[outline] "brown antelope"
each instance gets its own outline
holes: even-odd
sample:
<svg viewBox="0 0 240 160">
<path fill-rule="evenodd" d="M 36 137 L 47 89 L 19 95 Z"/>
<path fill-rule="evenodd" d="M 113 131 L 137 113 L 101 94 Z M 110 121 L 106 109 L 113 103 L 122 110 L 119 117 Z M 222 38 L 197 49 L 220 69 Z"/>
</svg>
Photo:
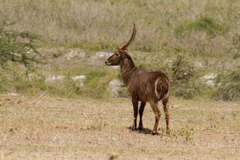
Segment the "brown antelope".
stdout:
<svg viewBox="0 0 240 160">
<path fill-rule="evenodd" d="M 134 112 L 134 118 L 132 128 L 132 130 L 137 130 L 136 126 L 138 111 L 138 101 L 141 101 L 139 112 L 140 118 L 138 129 L 142 130 L 143 126 L 142 119 L 144 109 L 147 101 L 149 102 L 153 111 L 155 114 L 155 124 L 151 133 L 152 134 L 156 133 L 161 114 L 160 110 L 158 106 L 158 101 L 162 101 L 163 106 L 165 114 L 166 126 L 167 130 L 169 130 L 169 97 L 170 83 L 168 77 L 164 73 L 158 72 L 152 72 L 148 70 L 136 67 L 131 57 L 127 51 L 127 47 L 132 43 L 135 38 L 136 34 L 136 29 L 134 24 L 132 35 L 130 39 L 126 44 L 121 47 L 111 56 L 104 62 L 108 66 L 113 66 L 120 65 L 121 77 L 123 81 L 127 87 L 132 99 L 133 108 Z"/>
</svg>

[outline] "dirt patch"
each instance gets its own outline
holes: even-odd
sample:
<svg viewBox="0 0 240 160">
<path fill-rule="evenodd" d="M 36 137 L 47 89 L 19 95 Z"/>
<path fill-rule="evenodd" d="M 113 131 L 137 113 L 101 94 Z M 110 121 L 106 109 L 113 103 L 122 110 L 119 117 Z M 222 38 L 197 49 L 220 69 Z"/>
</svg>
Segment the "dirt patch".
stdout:
<svg viewBox="0 0 240 160">
<path fill-rule="evenodd" d="M 240 133 L 239 126 L 240 118 L 233 113 L 240 113 L 240 106 L 235 103 L 230 103 L 223 107 L 221 102 L 204 102 L 200 100 L 194 102 L 188 101 L 181 102 L 184 108 L 171 108 L 171 122 L 171 132 L 168 136 L 165 131 L 165 119 L 162 115 L 159 127 L 158 134 L 154 136 L 150 135 L 154 122 L 154 116 L 148 104 L 146 107 L 143 119 L 144 129 L 142 132 L 129 130 L 132 122 L 132 106 L 129 99 L 113 99 L 106 101 L 100 101 L 92 99 L 79 99 L 72 100 L 44 97 L 34 98 L 15 96 L 8 96 L 2 95 L 0 99 L 0 118 L 1 122 L 0 137 L 0 156 L 3 159 L 110 159 L 195 159 L 238 159 L 240 155 Z M 213 103 L 215 109 L 208 109 Z M 172 98 L 173 103 L 180 100 Z M 197 106 L 201 104 L 201 110 Z"/>
</svg>

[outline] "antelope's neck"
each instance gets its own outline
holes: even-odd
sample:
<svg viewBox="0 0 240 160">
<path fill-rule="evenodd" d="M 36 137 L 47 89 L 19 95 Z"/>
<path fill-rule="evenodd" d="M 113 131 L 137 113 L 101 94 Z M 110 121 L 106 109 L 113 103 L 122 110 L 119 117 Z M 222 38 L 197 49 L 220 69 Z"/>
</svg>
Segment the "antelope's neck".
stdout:
<svg viewBox="0 0 240 160">
<path fill-rule="evenodd" d="M 121 77 L 123 81 L 125 84 L 126 85 L 128 86 L 129 81 L 134 72 L 136 68 L 136 67 L 132 59 L 127 59 L 127 58 L 123 60 L 121 65 L 120 66 L 121 73 Z"/>
</svg>

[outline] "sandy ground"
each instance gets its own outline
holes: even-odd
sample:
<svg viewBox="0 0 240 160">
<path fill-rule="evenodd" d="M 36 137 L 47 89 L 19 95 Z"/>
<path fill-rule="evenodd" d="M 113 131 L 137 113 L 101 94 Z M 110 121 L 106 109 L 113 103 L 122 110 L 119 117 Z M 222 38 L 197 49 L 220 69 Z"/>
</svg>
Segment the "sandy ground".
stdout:
<svg viewBox="0 0 240 160">
<path fill-rule="evenodd" d="M 136 131 L 131 131 L 130 127 L 132 122 L 133 116 L 132 106 L 129 99 L 120 99 L 98 100 L 84 98 L 71 100 L 59 98 L 51 98 L 46 96 L 34 97 L 8 96 L 0 95 L 0 159 L 4 160 L 9 159 L 74 159 L 78 160 L 97 159 L 160 159 L 168 160 L 179 159 L 240 159 L 240 104 L 232 102 L 216 102 L 200 100 L 183 100 L 175 98 L 171 98 L 170 120 L 171 132 L 168 136 L 165 131 L 165 119 L 162 115 L 157 135 L 150 135 L 154 122 L 154 115 L 148 104 L 144 112 L 143 121 L 144 129 L 142 132 Z"/>
</svg>

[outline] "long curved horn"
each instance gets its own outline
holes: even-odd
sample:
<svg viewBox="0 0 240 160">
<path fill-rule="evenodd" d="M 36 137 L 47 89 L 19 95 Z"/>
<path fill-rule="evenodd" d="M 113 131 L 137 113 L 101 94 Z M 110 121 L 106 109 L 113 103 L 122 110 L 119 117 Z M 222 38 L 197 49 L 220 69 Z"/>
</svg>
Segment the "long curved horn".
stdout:
<svg viewBox="0 0 240 160">
<path fill-rule="evenodd" d="M 121 47 L 122 50 L 128 49 L 126 48 L 134 41 L 136 34 L 135 22 L 134 24 L 133 31 L 130 39 L 126 44 Z"/>
</svg>

